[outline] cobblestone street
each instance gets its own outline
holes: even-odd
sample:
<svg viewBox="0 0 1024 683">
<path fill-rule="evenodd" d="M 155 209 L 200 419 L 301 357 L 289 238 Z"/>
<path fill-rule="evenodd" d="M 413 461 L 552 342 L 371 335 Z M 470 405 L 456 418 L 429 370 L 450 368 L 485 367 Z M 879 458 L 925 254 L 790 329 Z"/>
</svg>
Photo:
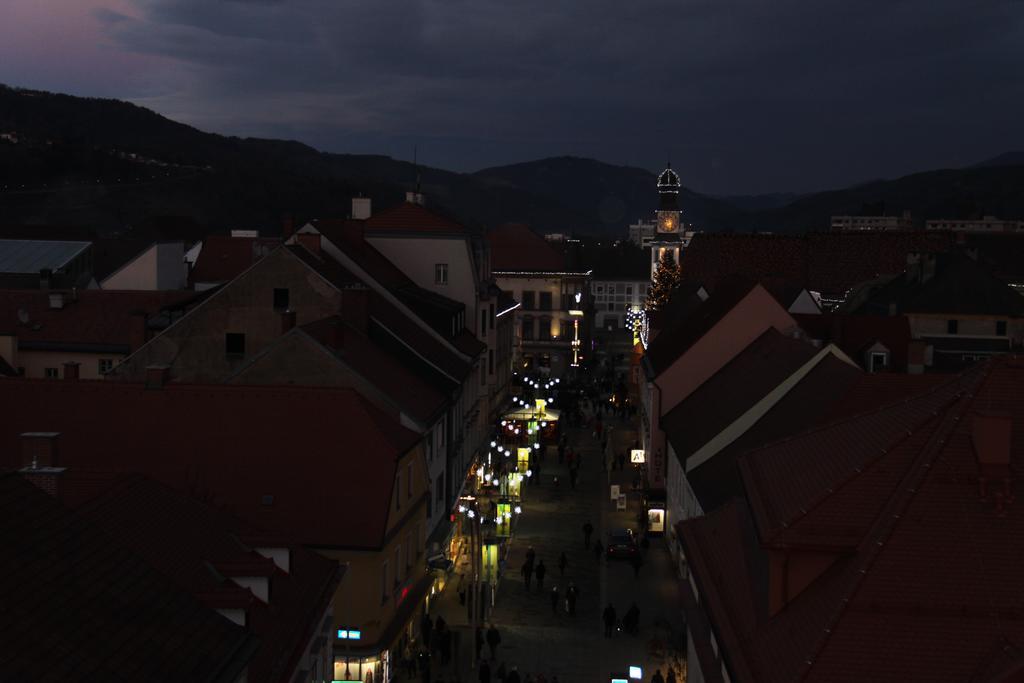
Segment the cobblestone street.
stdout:
<svg viewBox="0 0 1024 683">
<path fill-rule="evenodd" d="M 604 471 L 599 443 L 589 428 L 568 429 L 569 446 L 583 457 L 575 490 L 570 486 L 567 466 L 559 464 L 555 447 L 549 447 L 542 463 L 540 481 L 526 487 L 522 515 L 515 530 L 504 574 L 500 580 L 492 620 L 503 637 L 492 666 L 492 675 L 502 661 L 508 671 L 515 665 L 524 681 L 527 674 L 557 676 L 559 683 L 607 681 L 612 671 L 625 673 L 630 665 L 643 667 L 643 680 L 648 682 L 656 667 L 666 673 L 669 660 L 651 653 L 651 641 L 680 644 L 683 627 L 676 580 L 662 538 L 652 538 L 637 579 L 629 562 L 595 557 L 593 545 L 598 539 L 606 545 L 608 529 L 626 527 L 638 530 L 639 493 L 628 490 L 634 472 Z M 478 672 L 469 668 L 473 638 L 468 629 L 466 608 L 458 604 L 457 577 L 453 577 L 431 613 L 440 614 L 457 631 L 459 645 L 456 659 L 459 670 L 442 671 L 434 680 L 454 676 L 463 681 L 476 681 Z M 640 631 L 636 637 L 617 632 L 610 640 L 603 636 L 602 610 L 611 601 L 620 619 L 635 600 L 640 611 Z M 519 571 L 530 546 L 548 569 L 541 591 L 535 578 L 528 592 Z M 607 420 L 615 453 L 630 448 L 636 435 L 627 421 Z M 619 483 L 628 494 L 627 511 L 616 511 L 609 495 L 609 483 Z M 570 581 L 580 590 L 575 616 L 567 613 L 563 596 Z M 583 524 L 589 520 L 595 529 L 590 550 L 584 547 Z M 552 613 L 550 591 L 555 584 L 561 589 L 557 608 Z M 559 556 L 564 551 L 569 561 L 564 576 L 559 573 Z"/>
</svg>

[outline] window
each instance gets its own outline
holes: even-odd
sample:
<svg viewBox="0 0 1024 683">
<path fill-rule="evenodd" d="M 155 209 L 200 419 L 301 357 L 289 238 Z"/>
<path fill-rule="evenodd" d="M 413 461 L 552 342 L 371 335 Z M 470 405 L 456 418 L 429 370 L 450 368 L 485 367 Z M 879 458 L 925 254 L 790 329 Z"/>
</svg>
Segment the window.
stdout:
<svg viewBox="0 0 1024 683">
<path fill-rule="evenodd" d="M 608 305 L 608 311 L 616 311 L 616 304 L 613 302 L 609 302 Z"/>
<path fill-rule="evenodd" d="M 487 311 L 483 309 L 481 310 L 480 333 L 480 337 L 485 337 L 487 329 Z"/>
<path fill-rule="evenodd" d="M 389 573 L 388 570 L 388 563 L 386 559 L 382 564 L 381 585 L 382 596 L 382 601 L 387 600 L 389 587 L 388 580 Z"/>
<path fill-rule="evenodd" d="M 539 319 L 538 340 L 550 340 L 551 336 L 551 317 L 542 317 Z"/>
<path fill-rule="evenodd" d="M 409 531 L 407 535 L 407 544 L 406 563 L 406 567 L 409 568 L 413 557 L 413 550 L 414 546 L 413 537 L 413 532 Z"/>
<path fill-rule="evenodd" d="M 289 289 L 285 288 L 274 288 L 273 293 L 273 306 L 274 310 L 281 311 L 289 310 Z"/>
<path fill-rule="evenodd" d="M 996 336 L 1007 336 L 1007 322 L 1003 320 L 998 320 L 1000 321 L 996 321 Z"/>
<path fill-rule="evenodd" d="M 523 340 L 533 340 L 534 336 L 534 320 L 532 316 L 524 316 L 522 320 L 522 331 L 521 335 Z"/>
<path fill-rule="evenodd" d="M 489 323 L 490 329 L 494 330 L 495 312 L 495 307 L 493 303 L 489 307 Z"/>
<path fill-rule="evenodd" d="M 435 285 L 448 285 L 448 264 L 444 263 L 435 264 Z"/>
<path fill-rule="evenodd" d="M 535 292 L 528 290 L 524 290 L 522 296 L 522 306 L 524 310 L 533 310 L 535 307 Z"/>
<path fill-rule="evenodd" d="M 958 320 L 947 320 L 947 334 L 953 335 L 958 334 Z"/>
<path fill-rule="evenodd" d="M 882 371 L 886 369 L 888 354 L 883 352 L 872 352 L 870 356 L 870 364 L 869 371 L 873 373 Z"/>
<path fill-rule="evenodd" d="M 237 357 L 244 356 L 245 352 L 245 334 L 241 333 L 225 333 L 225 352 L 228 357 Z"/>
<path fill-rule="evenodd" d="M 394 563 L 395 567 L 394 574 L 394 581 L 397 586 L 402 578 L 402 570 L 403 566 L 402 559 L 402 546 L 400 544 L 396 546 L 394 554 Z"/>
<path fill-rule="evenodd" d="M 487 376 L 486 370 L 483 360 L 478 364 L 477 369 L 480 379 L 480 386 L 486 386 Z"/>
<path fill-rule="evenodd" d="M 539 297 L 539 306 L 540 310 L 547 311 L 551 310 L 552 306 L 552 296 L 551 292 L 540 292 Z"/>
<path fill-rule="evenodd" d="M 100 374 L 104 374 L 108 373 L 112 369 L 113 365 L 112 359 L 98 359 L 98 370 Z"/>
<path fill-rule="evenodd" d="M 396 510 L 400 510 L 401 494 L 401 471 L 396 474 L 395 491 L 394 495 Z"/>
<path fill-rule="evenodd" d="M 44 373 L 44 377 L 50 379 L 55 379 L 59 378 L 59 368 L 45 368 Z"/>
<path fill-rule="evenodd" d="M 407 498 L 411 498 L 413 494 L 413 464 L 409 463 L 407 470 Z"/>
<path fill-rule="evenodd" d="M 438 475 L 435 485 L 436 489 L 435 499 L 439 503 L 443 502 L 444 496 L 444 477 L 443 473 Z"/>
<path fill-rule="evenodd" d="M 632 296 L 632 286 L 626 286 L 625 290 L 625 294 L 628 296 Z"/>
<path fill-rule="evenodd" d="M 489 348 L 488 353 L 488 373 L 492 375 L 494 374 L 494 350 Z"/>
</svg>

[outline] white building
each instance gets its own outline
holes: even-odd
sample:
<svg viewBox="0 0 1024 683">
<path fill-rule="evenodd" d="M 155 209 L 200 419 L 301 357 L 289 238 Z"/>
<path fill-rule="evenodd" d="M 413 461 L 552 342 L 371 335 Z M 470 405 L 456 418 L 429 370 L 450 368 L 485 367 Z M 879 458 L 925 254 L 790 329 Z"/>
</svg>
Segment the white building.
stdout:
<svg viewBox="0 0 1024 683">
<path fill-rule="evenodd" d="M 926 221 L 926 230 L 938 230 L 972 232 L 1013 232 L 1024 229 L 1024 221 L 1000 219 L 994 216 L 987 215 L 980 219 L 936 219 Z"/>
<path fill-rule="evenodd" d="M 832 231 L 890 231 L 909 230 L 913 228 L 910 211 L 905 211 L 899 216 L 864 216 L 842 215 L 832 216 L 830 223 Z"/>
</svg>

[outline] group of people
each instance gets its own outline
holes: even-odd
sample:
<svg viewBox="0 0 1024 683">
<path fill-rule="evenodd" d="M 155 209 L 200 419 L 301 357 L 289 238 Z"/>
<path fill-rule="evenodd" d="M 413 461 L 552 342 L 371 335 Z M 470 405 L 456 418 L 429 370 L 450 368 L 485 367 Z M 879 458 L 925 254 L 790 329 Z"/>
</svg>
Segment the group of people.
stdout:
<svg viewBox="0 0 1024 683">
<path fill-rule="evenodd" d="M 606 638 L 611 638 L 616 630 L 620 630 L 630 635 L 637 635 L 639 631 L 639 608 L 634 601 L 631 606 L 622 619 L 621 624 L 618 620 L 616 611 L 613 605 L 609 603 L 604 610 L 602 614 L 602 618 L 604 625 L 604 634 Z"/>
<path fill-rule="evenodd" d="M 544 579 L 547 574 L 547 567 L 542 560 L 537 560 L 533 546 L 529 546 L 521 571 L 526 592 L 531 590 L 533 577 L 536 576 L 537 589 L 538 593 L 543 592 L 544 588 Z M 574 616 L 579 592 L 574 582 L 569 581 L 565 589 L 564 602 L 565 611 Z M 562 599 L 559 583 L 555 583 L 549 593 L 552 613 L 556 614 Z M 558 562 L 559 576 L 564 577 L 568 562 L 567 554 L 561 552 Z"/>
</svg>

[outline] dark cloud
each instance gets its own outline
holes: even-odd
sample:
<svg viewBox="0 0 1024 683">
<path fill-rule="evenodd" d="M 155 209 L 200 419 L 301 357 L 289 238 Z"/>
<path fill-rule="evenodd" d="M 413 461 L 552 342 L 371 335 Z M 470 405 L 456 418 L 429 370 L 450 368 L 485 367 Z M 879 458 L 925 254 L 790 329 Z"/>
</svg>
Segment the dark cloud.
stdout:
<svg viewBox="0 0 1024 683">
<path fill-rule="evenodd" d="M 136 0 L 134 19 L 102 15 L 110 38 L 123 49 L 168 60 L 181 70 L 172 87 L 135 98 L 167 114 L 220 132 L 291 136 L 333 151 L 376 152 L 405 156 L 416 141 L 433 164 L 464 170 L 555 154 L 585 154 L 612 162 L 657 167 L 669 152 L 690 186 L 712 192 L 804 190 L 933 167 L 963 164 L 1024 144 L 1015 119 L 1024 104 L 1020 75 L 1024 4 L 1007 0 L 816 0 L 661 0 L 569 2 L 472 0 Z"/>
</svg>

